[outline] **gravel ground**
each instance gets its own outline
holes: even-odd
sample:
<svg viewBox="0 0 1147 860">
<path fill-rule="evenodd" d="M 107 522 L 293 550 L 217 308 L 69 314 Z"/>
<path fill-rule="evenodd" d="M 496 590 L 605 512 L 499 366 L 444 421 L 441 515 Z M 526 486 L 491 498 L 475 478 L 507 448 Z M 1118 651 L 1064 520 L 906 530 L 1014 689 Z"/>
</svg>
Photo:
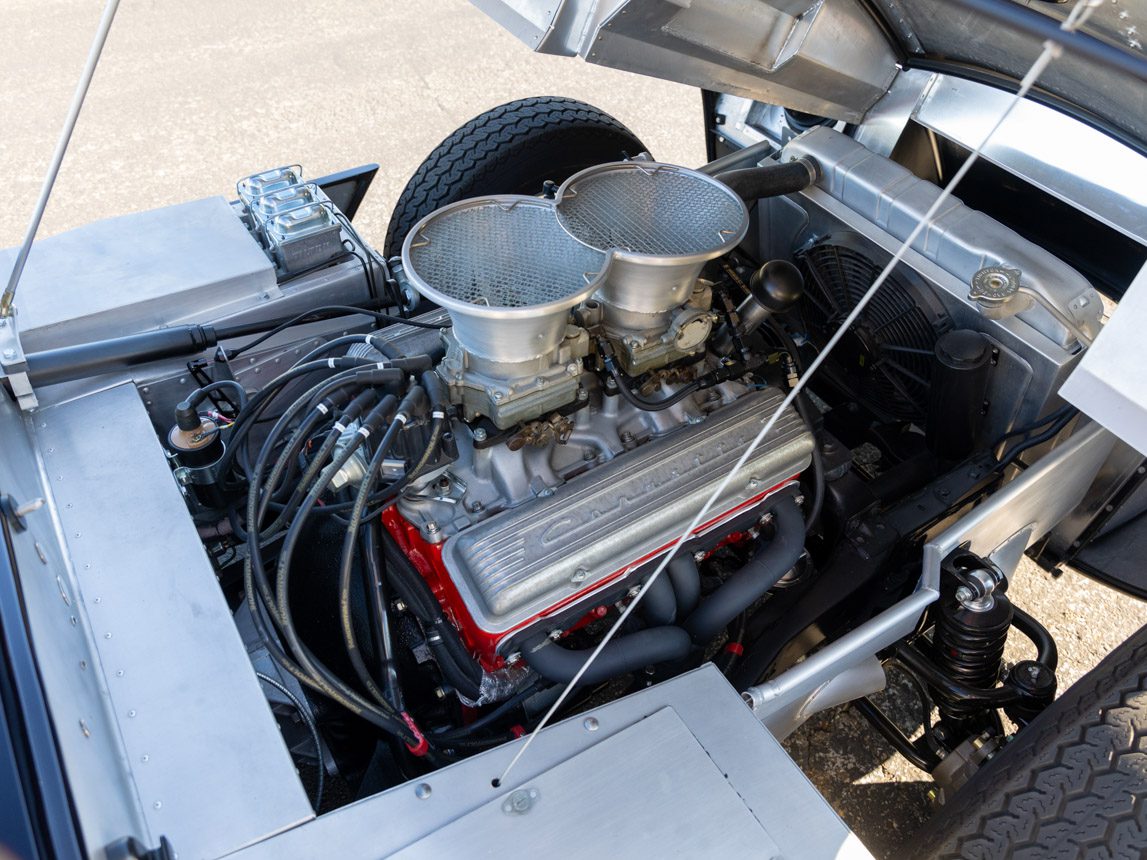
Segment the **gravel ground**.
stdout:
<svg viewBox="0 0 1147 860">
<path fill-rule="evenodd" d="M 565 58 L 535 56 L 463 0 L 423 2 L 337 0 L 307 5 L 259 0 L 174 4 L 150 0 L 124 0 L 44 223 L 41 235 L 50 235 L 95 219 L 216 194 L 228 195 L 238 177 L 279 164 L 300 162 L 312 176 L 375 160 L 383 166 L 358 219 L 364 235 L 380 244 L 392 205 L 423 156 L 458 125 L 495 104 L 530 95 L 564 95 L 594 103 L 628 124 L 660 159 L 691 165 L 703 161 L 699 94 L 690 88 L 599 68 Z M 7 36 L 0 58 L 0 129 L 0 175 L 5 181 L 7 203 L 0 211 L 0 246 L 19 242 L 102 6 L 93 0 L 7 0 L 2 16 Z M 876 853 L 891 857 L 928 814 L 927 783 L 846 707 L 819 715 L 785 742 L 790 752 L 849 823 Z M 1017 603 L 1048 625 L 1060 645 L 1062 687 L 1079 677 L 1127 635 L 1147 622 L 1147 607 L 1072 572 L 1056 579 L 1026 563 L 1011 591 Z M 906 729 L 915 725 L 910 696 L 894 687 L 888 707 Z"/>
</svg>

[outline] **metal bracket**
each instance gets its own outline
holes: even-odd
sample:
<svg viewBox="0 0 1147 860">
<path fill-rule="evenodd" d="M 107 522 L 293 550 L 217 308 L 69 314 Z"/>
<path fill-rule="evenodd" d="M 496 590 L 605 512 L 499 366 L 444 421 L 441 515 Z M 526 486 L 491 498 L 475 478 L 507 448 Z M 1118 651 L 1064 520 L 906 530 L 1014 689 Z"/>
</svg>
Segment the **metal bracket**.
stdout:
<svg viewBox="0 0 1147 860">
<path fill-rule="evenodd" d="M 29 411 L 38 407 L 38 401 L 33 389 L 28 375 L 25 355 L 21 346 L 16 323 L 15 310 L 12 315 L 0 318 L 0 376 L 7 379 L 22 411 Z"/>
</svg>

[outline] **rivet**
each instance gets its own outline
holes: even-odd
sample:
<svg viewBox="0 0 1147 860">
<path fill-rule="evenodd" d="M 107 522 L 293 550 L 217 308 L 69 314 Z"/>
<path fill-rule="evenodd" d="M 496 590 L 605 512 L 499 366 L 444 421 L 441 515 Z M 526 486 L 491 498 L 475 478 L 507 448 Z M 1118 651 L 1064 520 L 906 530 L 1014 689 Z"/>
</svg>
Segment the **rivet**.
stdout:
<svg viewBox="0 0 1147 860">
<path fill-rule="evenodd" d="M 591 716 L 583 719 L 583 725 L 586 730 L 590 732 L 594 732 L 598 730 L 600 726 L 600 724 L 597 718 Z"/>
<path fill-rule="evenodd" d="M 134 718 L 137 714 L 136 710 L 132 709 L 127 712 L 127 716 L 130 718 Z"/>
<path fill-rule="evenodd" d="M 423 800 L 428 799 L 432 793 L 432 789 L 430 785 L 426 783 L 420 783 L 415 786 L 414 793 L 417 798 Z"/>
</svg>

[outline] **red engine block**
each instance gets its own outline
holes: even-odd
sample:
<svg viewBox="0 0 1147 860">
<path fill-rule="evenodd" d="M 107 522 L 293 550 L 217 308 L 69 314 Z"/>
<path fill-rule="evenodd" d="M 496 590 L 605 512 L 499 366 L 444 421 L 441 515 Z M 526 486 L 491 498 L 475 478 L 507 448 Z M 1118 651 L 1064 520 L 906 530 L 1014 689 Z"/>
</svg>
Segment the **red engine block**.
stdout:
<svg viewBox="0 0 1147 860">
<path fill-rule="evenodd" d="M 465 644 L 488 671 L 504 665 L 504 659 L 498 652 L 498 644 L 515 631 L 492 633 L 478 626 L 468 611 L 442 559 L 442 545 L 426 542 L 417 527 L 406 520 L 393 505 L 382 512 L 383 523 L 404 553 L 427 582 L 446 616 L 459 632 Z M 731 509 L 713 516 L 693 531 L 695 535 L 710 533 L 743 512 L 761 505 L 769 496 L 798 480 L 794 476 Z M 670 548 L 670 543 L 620 567 L 616 573 L 606 579 L 595 582 L 584 591 L 571 596 L 546 612 L 547 616 L 584 598 L 587 593 L 594 591 L 644 565 Z M 580 620 L 568 626 L 568 632 L 608 613 L 608 604 L 591 607 Z M 723 535 L 713 548 L 745 538 L 742 532 L 731 532 Z"/>
</svg>

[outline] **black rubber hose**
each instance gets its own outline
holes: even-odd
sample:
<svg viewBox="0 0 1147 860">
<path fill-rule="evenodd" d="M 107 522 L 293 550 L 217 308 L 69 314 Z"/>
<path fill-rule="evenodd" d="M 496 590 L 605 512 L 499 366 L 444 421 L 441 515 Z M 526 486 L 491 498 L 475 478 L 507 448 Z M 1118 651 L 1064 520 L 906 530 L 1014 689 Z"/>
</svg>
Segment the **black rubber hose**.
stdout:
<svg viewBox="0 0 1147 860">
<path fill-rule="evenodd" d="M 771 506 L 774 519 L 774 534 L 771 541 L 755 553 L 744 566 L 733 574 L 714 592 L 704 599 L 682 624 L 697 645 L 707 644 L 741 613 L 767 592 L 796 564 L 804 550 L 805 527 L 802 513 L 792 494 L 788 493 Z"/>
<path fill-rule="evenodd" d="M 628 380 L 624 377 L 611 359 L 606 359 L 605 366 L 622 397 L 633 406 L 644 411 L 660 411 L 675 405 L 702 388 L 700 382 L 696 380 L 687 384 L 672 394 L 657 400 L 651 400 L 632 391 L 629 387 Z"/>
<path fill-rule="evenodd" d="M 367 593 L 367 607 L 371 616 L 376 661 L 386 697 L 392 708 L 400 713 L 406 709 L 398 676 L 388 611 L 386 592 L 380 564 L 381 546 L 378 535 L 379 525 L 373 520 L 364 525 L 361 538 L 363 555 L 364 586 Z"/>
<path fill-rule="evenodd" d="M 445 639 L 437 627 L 428 631 L 426 640 L 430 650 L 447 682 L 463 696 L 472 702 L 478 701 L 481 693 L 480 681 L 475 681 L 468 676 L 466 666 L 459 662 L 446 644 Z"/>
<path fill-rule="evenodd" d="M 494 724 L 521 705 L 530 697 L 546 686 L 542 679 L 536 679 L 525 687 L 471 723 L 465 725 L 436 732 L 431 736 L 437 741 L 441 741 L 445 744 L 449 744 L 458 739 L 469 737 L 480 732 Z"/>
<path fill-rule="evenodd" d="M 1013 612 L 1012 625 L 1027 637 L 1036 646 L 1037 652 L 1036 661 L 1044 665 L 1054 673 L 1058 665 L 1058 650 L 1053 638 L 1047 629 L 1032 616 L 1013 604 Z"/>
<path fill-rule="evenodd" d="M 1061 432 L 1079 413 L 1073 408 L 1053 423 L 1046 429 L 1015 444 L 1001 455 L 998 462 L 1000 466 L 1005 466 L 1011 463 L 1021 454 L 1030 449 L 1049 441 Z"/>
<path fill-rule="evenodd" d="M 726 171 L 716 174 L 715 178 L 725 184 L 747 203 L 751 204 L 760 199 L 790 194 L 806 189 L 816 181 L 819 172 L 816 164 L 809 159 L 798 158 L 786 163 L 772 163 L 767 165 Z"/>
<path fill-rule="evenodd" d="M 806 531 L 810 530 L 820 517 L 826 492 L 826 481 L 824 463 L 819 441 L 816 436 L 816 428 L 811 405 L 806 395 L 802 392 L 795 400 L 796 409 L 813 437 L 814 442 L 810 467 L 812 474 L 813 491 L 812 500 L 805 517 Z M 774 317 L 770 317 L 767 324 L 791 358 L 799 376 L 804 376 L 804 367 L 797 345 L 783 325 Z"/>
<path fill-rule="evenodd" d="M 685 658 L 691 651 L 691 638 L 681 627 L 663 626 L 639 631 L 610 640 L 579 681 L 579 685 L 592 685 L 647 666 Z M 563 648 L 547 638 L 529 643 L 522 651 L 528 665 L 541 676 L 554 683 L 569 683 L 591 654 L 593 649 L 572 650 Z"/>
<path fill-rule="evenodd" d="M 223 379 L 211 383 L 196 390 L 184 401 L 180 403 L 178 408 L 185 408 L 193 409 L 206 398 L 209 394 L 226 389 L 234 393 L 239 410 L 247 405 L 247 393 L 244 387 L 237 380 Z"/>
<path fill-rule="evenodd" d="M 474 699 L 484 671 L 466 648 L 457 631 L 442 614 L 441 608 L 426 582 L 390 535 L 384 529 L 383 536 L 386 571 L 391 578 L 393 586 L 419 620 L 437 632 L 445 655 L 439 662 L 448 681 L 470 699 Z M 433 650 L 438 647 L 437 641 L 427 640 Z"/>
<path fill-rule="evenodd" d="M 658 576 L 648 589 L 642 600 L 641 609 L 646 619 L 654 626 L 672 625 L 676 619 L 677 609 L 677 604 L 673 586 L 668 576 Z"/>
<path fill-rule="evenodd" d="M 695 609 L 700 599 L 701 584 L 699 571 L 696 562 L 691 554 L 685 553 L 674 558 L 667 567 L 666 573 L 672 584 L 674 590 L 678 612 L 681 617 L 685 617 Z"/>
</svg>

